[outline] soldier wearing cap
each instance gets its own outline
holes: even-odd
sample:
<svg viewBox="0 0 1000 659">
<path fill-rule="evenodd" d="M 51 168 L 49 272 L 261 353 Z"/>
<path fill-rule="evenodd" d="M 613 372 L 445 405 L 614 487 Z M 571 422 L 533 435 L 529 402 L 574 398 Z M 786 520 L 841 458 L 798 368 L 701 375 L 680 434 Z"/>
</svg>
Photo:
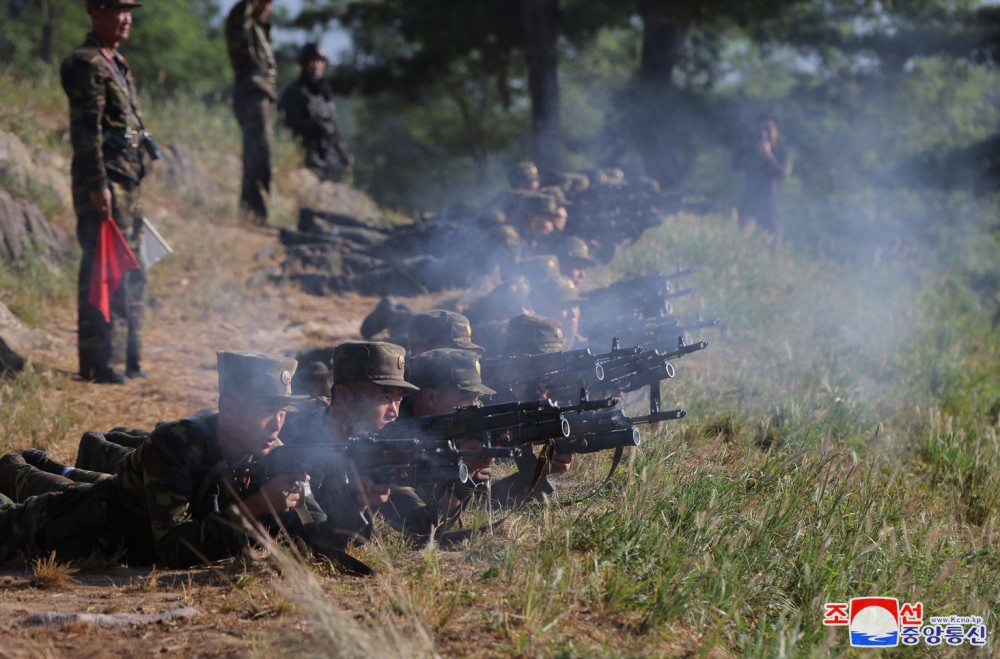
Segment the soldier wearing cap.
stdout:
<svg viewBox="0 0 1000 659">
<path fill-rule="evenodd" d="M 299 61 L 302 69 L 298 79 L 287 88 L 281 96 L 278 107 L 284 114 L 284 124 L 300 142 L 306 154 L 306 166 L 322 180 L 339 181 L 351 175 L 353 167 L 353 158 L 339 130 L 332 88 L 325 76 L 327 61 L 322 47 L 316 43 L 307 43 L 301 50 Z"/>
<path fill-rule="evenodd" d="M 426 416 L 450 413 L 461 407 L 476 405 L 482 395 L 495 395 L 496 391 L 482 384 L 478 353 L 468 349 L 440 348 L 423 352 L 412 359 L 408 380 L 421 389 L 408 397 L 400 416 Z M 423 486 L 416 488 L 394 488 L 387 505 L 379 510 L 390 524 L 410 535 L 422 535 L 456 520 L 462 505 L 474 491 L 475 484 L 489 481 L 492 459 L 466 462 L 469 473 L 470 483 L 447 487 Z M 483 445 L 477 439 L 462 443 L 461 449 L 478 449 Z"/>
<path fill-rule="evenodd" d="M 579 289 L 586 279 L 586 270 L 597 266 L 597 261 L 591 257 L 587 243 L 578 237 L 572 236 L 561 236 L 559 240 L 551 244 L 553 254 L 558 257 L 559 266 L 561 274 L 573 282 Z"/>
<path fill-rule="evenodd" d="M 296 475 L 281 475 L 263 482 L 255 468 L 258 459 L 275 446 L 284 421 L 286 406 L 300 398 L 291 395 L 290 384 L 296 360 L 249 352 L 219 352 L 219 412 L 204 418 L 193 417 L 160 424 L 126 460 L 113 478 L 59 492 L 33 497 L 0 511 L 0 561 L 18 552 L 43 556 L 53 551 L 63 558 L 83 558 L 95 550 L 114 551 L 124 545 L 130 563 L 161 563 L 177 568 L 236 555 L 249 542 L 244 521 L 264 519 L 294 509 L 301 496 Z"/>
<path fill-rule="evenodd" d="M 531 355 L 563 351 L 564 336 L 559 320 L 530 314 L 524 314 L 512 318 L 508 324 L 504 354 L 508 356 Z M 528 494 L 524 491 L 526 480 L 533 474 L 535 467 L 535 457 L 529 452 L 524 452 L 517 462 L 519 472 L 496 483 L 493 487 L 493 498 L 500 503 L 509 504 Z M 516 400 L 546 400 L 549 396 L 543 379 L 533 383 L 522 383 L 515 386 L 512 397 Z M 546 474 L 564 473 L 571 468 L 572 454 L 554 454 L 546 467 Z M 548 494 L 553 491 L 547 482 L 539 483 L 536 493 Z"/>
<path fill-rule="evenodd" d="M 431 310 L 414 314 L 410 318 L 407 334 L 409 352 L 415 356 L 434 349 L 453 349 L 474 351 L 480 354 L 486 349 L 472 342 L 472 331 L 469 319 L 461 314 L 445 310 Z"/>
<path fill-rule="evenodd" d="M 267 20 L 272 8 L 272 0 L 240 0 L 230 10 L 225 23 L 225 34 L 228 52 L 235 79 L 233 101 L 234 111 L 243 137 L 243 168 L 240 205 L 241 217 L 257 224 L 266 224 L 268 216 L 267 201 L 271 183 L 271 149 L 274 106 L 276 99 L 276 63 L 271 44 L 271 27 Z"/>
<path fill-rule="evenodd" d="M 287 428 L 281 439 L 289 445 L 345 441 L 349 439 L 370 437 L 398 417 L 403 392 L 419 390 L 404 379 L 406 363 L 405 350 L 400 346 L 385 342 L 349 341 L 336 346 L 333 356 L 333 382 L 330 405 L 290 415 Z M 371 533 L 371 519 L 368 511 L 387 502 L 392 489 L 386 484 L 376 483 L 365 474 L 350 474 L 346 464 L 344 474 L 325 475 L 322 480 L 313 484 L 312 489 L 320 506 L 330 517 L 328 524 L 346 532 L 367 535 Z"/>
<path fill-rule="evenodd" d="M 533 310 L 540 315 L 557 320 L 561 323 L 563 340 L 562 349 L 566 350 L 571 349 L 581 341 L 579 334 L 580 310 L 580 302 L 584 299 L 577 288 L 573 281 L 560 275 L 555 275 L 533 283 L 528 299 Z"/>
<path fill-rule="evenodd" d="M 142 4 L 117 0 L 87 0 L 86 7 L 91 19 L 91 30 L 83 44 L 76 48 L 61 64 L 61 83 L 69 101 L 70 117 L 70 135 L 73 151 L 71 170 L 74 209 L 77 215 L 77 234 L 82 250 L 78 281 L 78 341 L 80 377 L 99 383 L 124 383 L 127 377 L 146 377 L 140 366 L 145 274 L 141 268 L 128 272 L 110 299 L 110 320 L 88 300 L 102 219 L 111 215 L 134 252 L 138 253 L 141 234 L 140 186 L 150 162 L 143 148 L 144 131 L 134 82 L 127 61 L 118 50 L 119 43 L 129 38 L 132 21 L 131 10 Z M 124 361 L 124 372 L 115 366 Z"/>
<path fill-rule="evenodd" d="M 539 186 L 539 170 L 533 161 L 522 161 L 510 167 L 507 172 L 508 181 L 512 190 L 537 190 Z"/>
<path fill-rule="evenodd" d="M 522 241 L 522 249 L 530 253 L 536 253 L 540 243 L 555 231 L 555 224 L 559 217 L 559 212 L 557 202 L 551 195 L 540 193 L 529 193 L 521 196 L 520 203 L 516 214 L 518 227 Z"/>
</svg>

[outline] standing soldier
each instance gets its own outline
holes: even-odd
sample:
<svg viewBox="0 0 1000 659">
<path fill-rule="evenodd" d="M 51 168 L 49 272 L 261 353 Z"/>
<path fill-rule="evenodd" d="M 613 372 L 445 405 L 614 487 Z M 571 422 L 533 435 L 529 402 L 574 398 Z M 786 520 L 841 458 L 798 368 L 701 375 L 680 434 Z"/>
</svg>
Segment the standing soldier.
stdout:
<svg viewBox="0 0 1000 659">
<path fill-rule="evenodd" d="M 73 151 L 71 170 L 74 207 L 77 214 L 77 236 L 83 250 L 78 282 L 78 346 L 81 378 L 99 383 L 123 384 L 127 377 L 146 377 L 140 366 L 145 277 L 142 269 L 131 270 L 123 279 L 110 299 L 110 319 L 88 301 L 102 219 L 111 214 L 134 252 L 138 252 L 141 233 L 140 185 L 146 170 L 142 146 L 155 159 L 158 155 L 152 136 L 144 130 L 137 102 L 134 82 L 126 60 L 118 51 L 119 44 L 129 37 L 132 20 L 131 10 L 142 5 L 120 0 L 87 0 L 86 5 L 93 26 L 85 41 L 61 64 L 61 81 L 68 98 L 70 111 L 70 132 Z M 124 375 L 113 367 L 124 359 Z"/>
<path fill-rule="evenodd" d="M 788 153 L 778 142 L 779 132 L 777 122 L 773 117 L 763 115 L 758 118 L 758 130 L 751 148 L 747 148 L 738 153 L 734 163 L 735 167 L 744 169 L 746 175 L 744 192 L 739 211 L 739 221 L 741 226 L 752 220 L 773 235 L 776 244 L 780 244 L 783 236 L 783 193 L 784 181 L 791 175 L 794 164 L 794 153 Z"/>
<path fill-rule="evenodd" d="M 284 123 L 301 143 L 306 153 L 306 166 L 322 180 L 338 182 L 352 174 L 353 158 L 338 128 L 332 89 L 324 76 L 327 64 L 327 60 L 321 47 L 315 43 L 308 43 L 302 48 L 299 61 L 302 68 L 299 78 L 283 92 L 278 107 L 284 114 Z"/>
<path fill-rule="evenodd" d="M 270 190 L 271 168 L 271 138 L 274 104 L 276 100 L 276 64 L 270 40 L 270 25 L 266 20 L 272 9 L 272 0 L 239 0 L 230 11 L 225 24 L 225 33 L 230 61 L 235 74 L 234 97 L 234 111 L 243 135 L 243 168 L 240 209 L 241 216 L 257 224 L 266 224 L 268 215 L 267 200 Z"/>
</svg>

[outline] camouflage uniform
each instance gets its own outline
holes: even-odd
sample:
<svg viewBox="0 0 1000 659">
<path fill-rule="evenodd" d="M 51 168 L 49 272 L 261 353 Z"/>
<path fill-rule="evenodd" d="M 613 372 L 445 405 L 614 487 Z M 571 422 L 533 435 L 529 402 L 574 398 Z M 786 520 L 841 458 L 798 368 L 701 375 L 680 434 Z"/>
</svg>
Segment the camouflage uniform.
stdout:
<svg viewBox="0 0 1000 659">
<path fill-rule="evenodd" d="M 124 545 L 130 563 L 161 562 L 176 568 L 232 556 L 248 543 L 244 515 L 238 502 L 257 492 L 264 480 L 253 455 L 231 464 L 224 458 L 218 435 L 218 414 L 202 419 L 193 417 L 159 425 L 125 461 L 116 476 L 90 485 L 79 485 L 60 492 L 31 497 L 21 504 L 8 504 L 0 512 L 0 561 L 19 553 L 41 556 L 56 550 L 62 558 L 81 558 L 96 550 L 113 550 Z M 265 396 L 291 402 L 289 385 L 296 361 L 251 353 L 219 353 L 220 396 Z"/>
<path fill-rule="evenodd" d="M 335 347 L 333 357 L 333 385 L 364 381 L 387 387 L 396 387 L 412 391 L 418 390 L 405 380 L 405 348 L 387 342 L 347 341 Z M 368 510 L 363 511 L 354 491 L 356 473 L 351 464 L 344 463 L 343 468 L 331 473 L 310 474 L 312 491 L 318 504 L 328 516 L 321 529 L 324 536 L 361 539 L 370 537 L 372 532 L 372 520 Z M 333 444 L 351 439 L 337 420 L 338 410 L 335 397 L 330 406 L 317 406 L 305 411 L 288 414 L 281 436 L 283 442 L 290 446 Z"/>
<path fill-rule="evenodd" d="M 522 314 L 511 319 L 508 323 L 504 355 L 526 355 L 558 352 L 563 349 L 563 336 L 561 325 L 557 320 L 529 314 Z M 537 458 L 531 450 L 525 450 L 515 461 L 519 471 L 494 483 L 491 489 L 493 500 L 499 505 L 513 505 L 529 495 L 550 494 L 554 491 L 546 479 L 542 479 L 531 493 L 526 492 L 537 467 Z"/>
<path fill-rule="evenodd" d="M 267 200 L 271 183 L 271 151 L 274 104 L 276 97 L 276 64 L 270 37 L 271 24 L 256 20 L 252 15 L 256 0 L 239 0 L 231 10 L 225 22 L 225 33 L 229 57 L 235 76 L 233 103 L 235 114 L 243 135 L 243 172 L 241 190 L 241 212 L 259 222 L 264 223 L 268 217 Z"/>
<path fill-rule="evenodd" d="M 126 275 L 111 299 L 111 322 L 106 322 L 102 313 L 90 304 L 88 299 L 101 218 L 99 210 L 93 206 L 89 195 L 110 188 L 112 195 L 112 215 L 133 251 L 139 253 L 141 231 L 140 184 L 146 171 L 141 141 L 141 122 L 134 84 L 126 59 L 116 52 L 110 61 L 103 56 L 97 36 L 92 33 L 61 64 L 61 82 L 69 101 L 70 115 L 70 133 L 73 150 L 71 169 L 74 207 L 77 215 L 77 235 L 82 251 L 78 282 L 78 338 L 80 373 L 84 379 L 108 380 L 113 374 L 113 364 L 124 362 L 126 371 L 140 374 L 141 340 L 144 306 L 145 272 L 135 268 Z"/>
<path fill-rule="evenodd" d="M 390 525 L 412 538 L 421 539 L 429 537 L 432 533 L 446 530 L 457 523 L 463 507 L 476 491 L 475 483 L 429 484 L 416 487 L 394 488 L 387 504 L 378 510 Z M 456 389 L 484 395 L 493 395 L 497 392 L 482 384 L 478 352 L 471 349 L 437 348 L 422 353 L 411 360 L 409 381 L 423 389 Z M 413 404 L 400 408 L 400 418 L 415 415 Z M 459 504 L 453 508 L 453 497 L 457 497 Z M 467 336 L 463 340 L 470 342 Z"/>
<path fill-rule="evenodd" d="M 314 44 L 307 44 L 300 58 L 303 70 L 298 79 L 282 93 L 278 107 L 284 114 L 284 123 L 301 143 L 306 153 L 306 166 L 322 180 L 341 181 L 345 169 L 353 165 L 353 159 L 339 130 L 336 118 L 336 108 L 331 87 L 326 79 L 312 79 L 305 68 L 305 63 L 311 59 L 325 59 L 320 48 Z"/>
</svg>

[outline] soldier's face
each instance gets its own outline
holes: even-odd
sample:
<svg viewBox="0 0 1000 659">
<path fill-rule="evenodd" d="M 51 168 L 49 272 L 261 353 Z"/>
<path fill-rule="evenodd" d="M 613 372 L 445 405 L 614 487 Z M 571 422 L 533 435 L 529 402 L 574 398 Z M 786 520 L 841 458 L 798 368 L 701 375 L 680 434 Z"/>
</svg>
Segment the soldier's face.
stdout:
<svg viewBox="0 0 1000 659">
<path fill-rule="evenodd" d="M 376 432 L 397 418 L 403 393 L 398 387 L 382 386 L 367 381 L 363 382 L 353 382 L 346 385 L 335 385 L 334 419 L 343 425 L 347 431 L 356 436 L 362 436 Z"/>
<path fill-rule="evenodd" d="M 239 455 L 253 454 L 259 456 L 266 455 L 273 447 L 278 438 L 285 419 L 286 404 L 267 397 L 222 397 L 219 402 L 220 418 L 220 430 L 225 427 L 225 435 L 230 446 Z"/>
<path fill-rule="evenodd" d="M 305 68 L 307 75 L 315 79 L 321 78 L 324 75 L 327 64 L 325 60 L 321 59 L 315 59 L 317 60 L 312 60 L 305 63 Z"/>
<path fill-rule="evenodd" d="M 132 23 L 132 14 L 130 9 L 101 9 L 91 12 L 92 24 L 92 30 L 98 37 L 102 44 L 117 43 L 126 40 L 129 36 Z"/>
<path fill-rule="evenodd" d="M 554 231 L 564 231 L 568 220 L 568 213 L 565 207 L 560 206 L 555 217 L 553 219 Z"/>
</svg>

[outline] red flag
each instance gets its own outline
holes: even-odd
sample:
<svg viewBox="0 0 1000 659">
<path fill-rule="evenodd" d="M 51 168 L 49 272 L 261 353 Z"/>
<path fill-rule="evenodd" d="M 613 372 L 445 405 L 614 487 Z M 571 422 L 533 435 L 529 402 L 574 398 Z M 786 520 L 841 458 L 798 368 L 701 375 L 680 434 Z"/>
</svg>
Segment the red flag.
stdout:
<svg viewBox="0 0 1000 659">
<path fill-rule="evenodd" d="M 107 323 L 111 321 L 110 299 L 127 273 L 132 270 L 141 267 L 113 218 L 108 214 L 101 222 L 94 259 L 93 271 L 89 289 L 88 302 L 102 312 Z"/>
</svg>

